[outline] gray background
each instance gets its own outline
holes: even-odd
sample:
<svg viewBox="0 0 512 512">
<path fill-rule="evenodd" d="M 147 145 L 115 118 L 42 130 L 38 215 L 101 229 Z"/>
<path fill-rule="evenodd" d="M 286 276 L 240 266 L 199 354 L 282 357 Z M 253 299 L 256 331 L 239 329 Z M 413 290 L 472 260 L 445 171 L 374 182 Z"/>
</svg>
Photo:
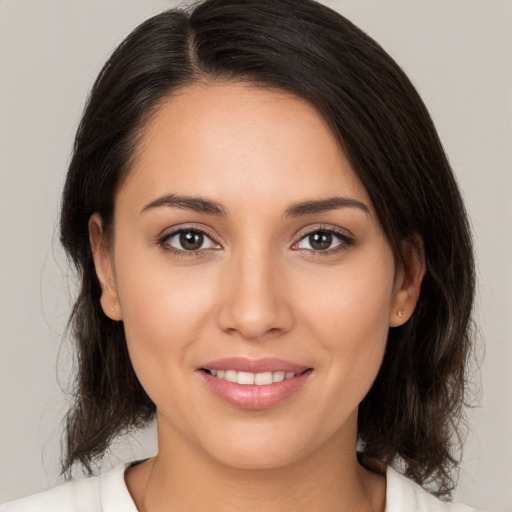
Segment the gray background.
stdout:
<svg viewBox="0 0 512 512">
<path fill-rule="evenodd" d="M 54 485 L 58 478 L 59 424 L 67 403 L 59 383 L 65 387 L 70 355 L 65 345 L 56 361 L 74 287 L 55 235 L 59 196 L 76 126 L 88 91 L 103 62 L 128 31 L 150 15 L 177 3 L 161 0 L 0 0 L 0 502 Z M 512 344 L 509 337 L 512 330 L 512 172 L 512 4 L 510 0 L 332 0 L 325 3 L 343 13 L 380 42 L 403 67 L 421 93 L 435 121 L 464 194 L 473 224 L 478 262 L 479 289 L 476 320 L 479 326 L 479 356 L 485 355 L 481 373 L 481 406 L 469 412 L 471 432 L 466 447 L 457 498 L 473 505 L 500 511 L 512 510 L 512 371 Z M 156 447 L 152 432 L 117 446 L 111 461 L 152 453 Z"/>
</svg>

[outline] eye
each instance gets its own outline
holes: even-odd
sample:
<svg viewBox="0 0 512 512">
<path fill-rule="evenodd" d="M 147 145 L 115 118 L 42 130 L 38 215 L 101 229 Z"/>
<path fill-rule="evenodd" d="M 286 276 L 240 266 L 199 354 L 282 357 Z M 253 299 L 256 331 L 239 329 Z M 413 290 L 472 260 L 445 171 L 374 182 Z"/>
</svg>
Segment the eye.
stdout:
<svg viewBox="0 0 512 512">
<path fill-rule="evenodd" d="M 219 245 L 214 242 L 211 237 L 202 231 L 197 229 L 181 229 L 163 237 L 161 240 L 161 244 L 165 246 L 169 246 L 175 250 L 188 252 L 199 251 L 209 249 L 214 249 L 219 248 Z"/>
<path fill-rule="evenodd" d="M 327 252 L 333 249 L 340 248 L 345 245 L 351 244 L 351 239 L 347 236 L 332 230 L 320 229 L 309 233 L 302 237 L 293 247 L 295 249 L 305 249 L 320 252 Z"/>
</svg>

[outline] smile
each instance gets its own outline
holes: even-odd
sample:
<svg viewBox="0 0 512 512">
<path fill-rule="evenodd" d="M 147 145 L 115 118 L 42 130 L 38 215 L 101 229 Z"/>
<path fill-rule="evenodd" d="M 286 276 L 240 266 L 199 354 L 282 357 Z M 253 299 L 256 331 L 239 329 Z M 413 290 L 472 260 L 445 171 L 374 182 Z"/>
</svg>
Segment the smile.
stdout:
<svg viewBox="0 0 512 512">
<path fill-rule="evenodd" d="M 265 358 L 254 360 L 241 357 L 231 357 L 208 362 L 198 369 L 207 388 L 216 398 L 229 405 L 241 409 L 260 410 L 269 409 L 289 400 L 306 385 L 313 372 L 314 368 L 275 358 Z"/>
<path fill-rule="evenodd" d="M 296 372 L 286 371 L 276 371 L 272 372 L 270 371 L 257 373 L 242 371 L 238 371 L 230 369 L 224 370 L 206 369 L 205 371 L 211 375 L 225 381 L 242 385 L 254 385 L 258 386 L 267 385 L 280 382 L 284 380 L 291 379 L 296 376 Z"/>
</svg>

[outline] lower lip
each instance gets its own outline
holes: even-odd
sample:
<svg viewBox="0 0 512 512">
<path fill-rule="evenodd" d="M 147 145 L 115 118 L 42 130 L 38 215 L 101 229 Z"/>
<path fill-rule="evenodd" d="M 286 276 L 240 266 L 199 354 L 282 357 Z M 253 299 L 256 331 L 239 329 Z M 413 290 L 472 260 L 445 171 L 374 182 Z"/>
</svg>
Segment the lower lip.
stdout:
<svg viewBox="0 0 512 512">
<path fill-rule="evenodd" d="M 267 385 L 243 385 L 236 383 L 229 382 L 223 379 L 215 377 L 204 371 L 201 371 L 202 376 L 209 387 L 214 394 L 228 404 L 242 409 L 259 410 L 267 409 L 278 405 L 299 390 L 305 383 L 311 374 L 311 369 L 306 371 L 289 379 Z"/>
</svg>

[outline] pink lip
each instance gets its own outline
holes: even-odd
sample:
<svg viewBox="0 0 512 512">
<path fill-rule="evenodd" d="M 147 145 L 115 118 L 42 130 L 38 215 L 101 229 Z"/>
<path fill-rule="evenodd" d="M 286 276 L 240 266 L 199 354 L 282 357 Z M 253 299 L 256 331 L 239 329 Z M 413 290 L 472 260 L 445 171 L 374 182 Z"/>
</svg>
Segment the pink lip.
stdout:
<svg viewBox="0 0 512 512">
<path fill-rule="evenodd" d="M 268 409 L 277 405 L 301 389 L 312 373 L 308 367 L 274 358 L 268 358 L 256 360 L 252 360 L 241 358 L 228 358 L 209 362 L 203 366 L 200 373 L 205 382 L 213 393 L 227 404 L 243 409 L 258 410 Z M 241 385 L 218 378 L 204 371 L 205 368 L 216 370 L 224 370 L 228 369 L 255 373 L 281 371 L 297 373 L 295 377 L 267 385 Z"/>
</svg>

